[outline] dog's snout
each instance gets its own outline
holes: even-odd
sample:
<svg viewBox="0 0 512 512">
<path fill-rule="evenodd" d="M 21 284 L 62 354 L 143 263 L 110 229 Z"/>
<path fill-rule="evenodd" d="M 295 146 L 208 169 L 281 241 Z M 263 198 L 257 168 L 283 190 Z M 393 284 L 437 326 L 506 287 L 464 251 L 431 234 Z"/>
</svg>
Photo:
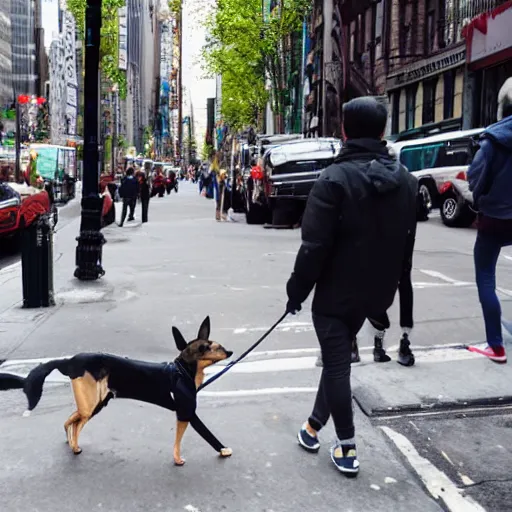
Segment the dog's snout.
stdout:
<svg viewBox="0 0 512 512">
<path fill-rule="evenodd" d="M 225 351 L 226 353 L 226 355 L 228 358 L 232 356 L 233 354 L 233 352 L 231 351 Z"/>
</svg>

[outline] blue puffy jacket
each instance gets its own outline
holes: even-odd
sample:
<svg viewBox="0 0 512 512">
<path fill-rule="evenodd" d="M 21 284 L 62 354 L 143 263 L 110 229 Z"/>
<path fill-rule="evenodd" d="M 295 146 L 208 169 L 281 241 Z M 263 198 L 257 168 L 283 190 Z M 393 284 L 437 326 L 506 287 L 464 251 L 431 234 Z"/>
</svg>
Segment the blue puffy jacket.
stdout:
<svg viewBox="0 0 512 512">
<path fill-rule="evenodd" d="M 512 115 L 488 127 L 481 137 L 480 148 L 476 154 L 467 174 L 470 190 L 472 191 L 475 204 L 480 212 L 485 216 L 498 219 L 512 219 Z"/>
<path fill-rule="evenodd" d="M 133 176 L 127 176 L 123 178 L 119 192 L 120 196 L 124 199 L 136 199 L 138 195 L 139 191 L 139 185 L 137 179 Z"/>
</svg>

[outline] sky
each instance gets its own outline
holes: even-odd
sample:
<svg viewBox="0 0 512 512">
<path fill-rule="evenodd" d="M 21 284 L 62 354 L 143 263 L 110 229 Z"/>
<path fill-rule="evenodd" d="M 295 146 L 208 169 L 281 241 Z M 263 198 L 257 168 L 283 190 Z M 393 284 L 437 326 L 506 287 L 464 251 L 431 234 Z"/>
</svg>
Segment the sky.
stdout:
<svg viewBox="0 0 512 512">
<path fill-rule="evenodd" d="M 209 9 L 215 4 L 215 0 L 183 0 L 183 23 L 184 27 L 183 38 L 183 85 L 188 91 L 194 110 L 195 131 L 197 147 L 200 155 L 206 131 L 206 108 L 207 98 L 215 96 L 215 79 L 202 79 L 204 74 L 201 68 L 200 56 L 202 48 L 205 42 L 205 32 L 202 23 Z"/>
<path fill-rule="evenodd" d="M 58 0 L 42 0 L 42 25 L 44 29 L 44 40 L 45 48 L 49 49 L 52 39 L 53 33 L 58 34 Z"/>
<path fill-rule="evenodd" d="M 183 70 L 182 75 L 183 85 L 186 90 L 183 96 L 189 98 L 193 106 L 197 149 L 201 152 L 206 130 L 206 99 L 215 96 L 215 79 L 203 79 L 200 60 L 201 50 L 205 42 L 205 32 L 202 23 L 207 13 L 215 4 L 215 0 L 183 0 L 183 23 L 184 27 L 183 40 L 183 56 L 182 60 Z M 42 22 L 45 33 L 45 46 L 48 50 L 51 43 L 53 35 L 58 33 L 58 0 L 42 0 Z M 188 116 L 188 111 L 183 114 Z"/>
</svg>

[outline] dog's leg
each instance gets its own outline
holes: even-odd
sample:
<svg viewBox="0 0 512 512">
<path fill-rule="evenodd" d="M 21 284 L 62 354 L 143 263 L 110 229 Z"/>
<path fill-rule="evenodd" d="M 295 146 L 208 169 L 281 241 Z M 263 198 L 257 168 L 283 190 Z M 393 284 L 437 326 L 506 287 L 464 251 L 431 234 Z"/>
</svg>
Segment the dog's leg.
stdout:
<svg viewBox="0 0 512 512">
<path fill-rule="evenodd" d="M 196 431 L 213 449 L 219 453 L 221 457 L 230 457 L 232 454 L 232 449 L 224 446 L 209 430 L 201 421 L 195 413 L 193 417 L 190 421 L 191 425 Z"/>
<path fill-rule="evenodd" d="M 90 373 L 86 372 L 83 376 L 72 380 L 72 387 L 77 407 L 77 413 L 79 417 L 69 426 L 69 443 L 71 448 L 75 454 L 80 454 L 82 451 L 78 444 L 79 434 L 85 425 L 93 415 L 96 409 L 105 398 L 108 392 L 108 388 L 106 384 L 106 378 L 98 382 Z"/>
<path fill-rule="evenodd" d="M 181 466 L 185 464 L 185 460 L 181 458 L 181 442 L 184 434 L 188 426 L 189 422 L 177 420 L 176 434 L 174 448 L 174 462 L 176 466 Z"/>
<path fill-rule="evenodd" d="M 80 414 L 76 410 L 68 419 L 64 424 L 64 428 L 66 433 L 68 443 L 70 443 L 71 436 L 70 435 L 70 427 L 76 422 L 80 419 Z"/>
</svg>

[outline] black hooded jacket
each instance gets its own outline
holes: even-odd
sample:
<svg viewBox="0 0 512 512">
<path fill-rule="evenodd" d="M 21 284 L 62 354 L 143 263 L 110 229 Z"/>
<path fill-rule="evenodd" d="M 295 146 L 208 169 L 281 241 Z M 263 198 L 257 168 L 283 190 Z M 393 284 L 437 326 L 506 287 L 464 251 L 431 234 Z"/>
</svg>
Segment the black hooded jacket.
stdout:
<svg viewBox="0 0 512 512">
<path fill-rule="evenodd" d="M 293 273 L 287 284 L 288 297 L 295 304 L 304 302 L 316 284 L 312 309 L 315 314 L 339 317 L 356 314 L 366 318 L 381 314 L 391 306 L 396 292 L 404 260 L 407 237 L 415 237 L 418 181 L 388 153 L 385 143 L 372 139 L 347 140 L 340 156 L 335 163 L 325 169 L 315 184 L 309 196 L 302 223 L 302 243 L 297 256 Z"/>
</svg>

